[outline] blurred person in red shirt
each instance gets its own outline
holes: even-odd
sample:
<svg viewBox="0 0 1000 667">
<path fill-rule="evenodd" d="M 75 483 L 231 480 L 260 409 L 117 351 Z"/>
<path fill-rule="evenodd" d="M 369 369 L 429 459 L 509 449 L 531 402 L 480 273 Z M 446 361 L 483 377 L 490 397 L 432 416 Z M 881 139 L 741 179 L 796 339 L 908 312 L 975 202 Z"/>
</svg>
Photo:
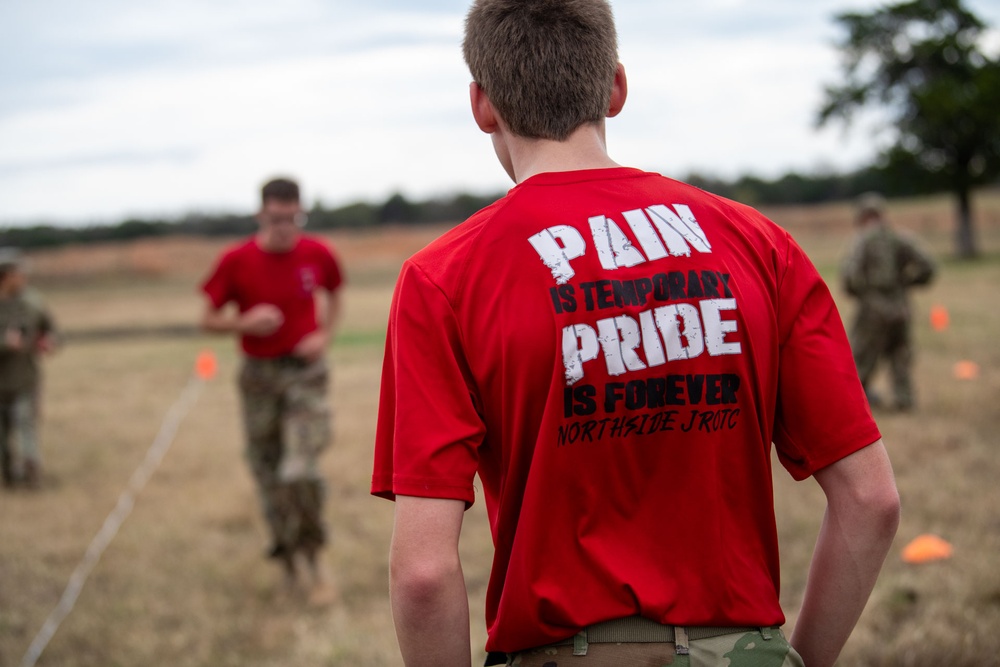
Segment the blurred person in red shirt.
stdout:
<svg viewBox="0 0 1000 667">
<path fill-rule="evenodd" d="M 326 489 L 316 459 L 329 444 L 331 433 L 326 352 L 341 315 L 342 270 L 330 246 L 323 240 L 301 232 L 306 220 L 296 182 L 278 177 L 264 184 L 256 235 L 224 251 L 201 288 L 207 300 L 201 326 L 207 331 L 236 335 L 244 355 L 238 383 L 246 437 L 246 455 L 256 481 L 273 542 L 267 554 L 283 563 L 290 582 L 296 583 L 303 568 L 308 572 L 311 602 L 324 605 L 335 597 L 334 585 L 318 557 L 328 538 L 322 511 Z"/>
</svg>

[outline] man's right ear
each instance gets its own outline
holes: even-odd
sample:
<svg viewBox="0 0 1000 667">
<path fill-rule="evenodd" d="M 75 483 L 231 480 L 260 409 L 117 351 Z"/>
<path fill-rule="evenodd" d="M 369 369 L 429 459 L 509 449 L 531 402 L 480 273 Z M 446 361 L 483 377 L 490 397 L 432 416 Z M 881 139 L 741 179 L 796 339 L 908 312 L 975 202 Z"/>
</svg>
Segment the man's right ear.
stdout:
<svg viewBox="0 0 1000 667">
<path fill-rule="evenodd" d="M 618 115 L 624 106 L 627 96 L 628 90 L 627 79 L 623 65 L 620 62 L 617 66 L 608 113 L 605 115 L 610 118 Z"/>
<path fill-rule="evenodd" d="M 474 80 L 470 85 L 470 101 L 473 116 L 479 128 L 485 133 L 492 134 L 499 129 L 498 117 L 495 108 L 487 95 Z"/>
</svg>

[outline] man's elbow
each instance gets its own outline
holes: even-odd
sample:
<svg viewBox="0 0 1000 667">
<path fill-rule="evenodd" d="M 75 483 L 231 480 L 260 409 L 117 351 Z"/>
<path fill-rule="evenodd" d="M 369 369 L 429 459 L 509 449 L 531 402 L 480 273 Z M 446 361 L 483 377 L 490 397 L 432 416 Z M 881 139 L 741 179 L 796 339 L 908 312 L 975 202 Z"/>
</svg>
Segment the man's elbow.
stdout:
<svg viewBox="0 0 1000 667">
<path fill-rule="evenodd" d="M 894 482 L 886 486 L 877 497 L 876 504 L 876 512 L 877 512 L 885 532 L 894 536 L 900 523 L 901 507 L 900 495 Z"/>
<path fill-rule="evenodd" d="M 203 314 L 199 322 L 199 327 L 201 331 L 208 333 L 222 333 L 226 331 L 219 311 L 209 311 Z"/>
<path fill-rule="evenodd" d="M 840 519 L 866 533 L 892 538 L 898 526 L 900 517 L 900 499 L 892 469 L 883 444 L 880 441 L 860 450 L 825 469 L 815 474 L 827 497 L 829 510 Z"/>
<path fill-rule="evenodd" d="M 899 493 L 893 480 L 889 479 L 877 484 L 870 485 L 854 496 L 853 507 L 848 509 L 848 514 L 859 518 L 863 517 L 866 525 L 870 526 L 872 532 L 881 536 L 890 541 L 895 535 L 900 521 L 901 505 Z"/>
<path fill-rule="evenodd" d="M 431 558 L 421 559 L 398 557 L 390 561 L 390 586 L 392 597 L 398 600 L 404 600 L 413 605 L 420 606 L 433 606 L 449 589 L 456 575 L 462 577 L 460 563 L 455 559 L 435 559 Z"/>
</svg>

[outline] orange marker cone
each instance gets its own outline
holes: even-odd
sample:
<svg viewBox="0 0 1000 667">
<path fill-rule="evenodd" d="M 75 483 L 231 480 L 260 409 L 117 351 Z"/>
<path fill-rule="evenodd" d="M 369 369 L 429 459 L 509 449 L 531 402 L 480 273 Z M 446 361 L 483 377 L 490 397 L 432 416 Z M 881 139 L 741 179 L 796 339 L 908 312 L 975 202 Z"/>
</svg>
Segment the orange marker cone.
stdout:
<svg viewBox="0 0 1000 667">
<path fill-rule="evenodd" d="M 201 379 L 206 381 L 212 379 L 215 375 L 217 371 L 217 360 L 215 354 L 210 350 L 203 350 L 197 357 L 195 364 L 195 371 L 197 376 Z"/>
<path fill-rule="evenodd" d="M 930 311 L 930 322 L 933 329 L 937 331 L 942 331 L 948 328 L 950 322 L 948 310 L 943 305 L 934 305 Z"/>
<path fill-rule="evenodd" d="M 973 380 L 977 378 L 980 370 L 979 365 L 972 361 L 967 360 L 963 360 L 956 363 L 953 368 L 953 374 L 955 378 L 962 380 Z"/>
<path fill-rule="evenodd" d="M 953 551 L 952 545 L 941 538 L 930 534 L 919 535 L 902 550 L 902 558 L 905 563 L 917 564 L 951 558 Z"/>
</svg>

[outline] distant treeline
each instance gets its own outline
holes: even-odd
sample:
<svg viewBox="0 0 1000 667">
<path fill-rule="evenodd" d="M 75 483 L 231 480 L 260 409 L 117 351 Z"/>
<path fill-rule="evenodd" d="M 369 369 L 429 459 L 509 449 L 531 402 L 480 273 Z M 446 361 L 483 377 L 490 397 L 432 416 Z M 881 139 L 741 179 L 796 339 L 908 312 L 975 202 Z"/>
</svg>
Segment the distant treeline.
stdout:
<svg viewBox="0 0 1000 667">
<path fill-rule="evenodd" d="M 918 171 L 870 167 L 847 174 L 807 174 L 789 173 L 772 181 L 748 175 L 729 181 L 693 173 L 682 180 L 713 193 L 755 206 L 783 204 L 809 204 L 848 199 L 867 191 L 879 191 L 889 197 L 923 194 L 942 190 L 941 183 Z M 126 240 L 169 235 L 236 236 L 252 233 L 257 228 L 252 214 L 204 214 L 190 213 L 178 219 L 129 219 L 116 224 L 64 227 L 50 224 L 0 229 L 0 245 L 27 248 Z M 380 204 L 360 202 L 329 209 L 318 202 L 309 212 L 309 230 L 322 230 L 369 228 L 384 224 L 458 223 L 501 197 L 503 193 L 481 196 L 465 194 L 413 202 L 397 192 Z"/>
<path fill-rule="evenodd" d="M 0 246 L 12 246 L 22 248 L 38 248 L 72 244 L 83 244 L 173 235 L 204 236 L 239 236 L 251 233 L 257 228 L 253 214 L 214 214 L 190 213 L 176 219 L 130 219 L 114 224 L 67 227 L 47 224 L 0 229 Z M 369 228 L 384 224 L 407 224 L 453 222 L 461 221 L 501 197 L 502 192 L 487 197 L 464 194 L 418 202 L 411 201 L 401 194 L 394 194 L 381 204 L 358 202 L 335 208 L 327 208 L 318 202 L 308 213 L 308 230 L 320 230 Z"/>
</svg>

